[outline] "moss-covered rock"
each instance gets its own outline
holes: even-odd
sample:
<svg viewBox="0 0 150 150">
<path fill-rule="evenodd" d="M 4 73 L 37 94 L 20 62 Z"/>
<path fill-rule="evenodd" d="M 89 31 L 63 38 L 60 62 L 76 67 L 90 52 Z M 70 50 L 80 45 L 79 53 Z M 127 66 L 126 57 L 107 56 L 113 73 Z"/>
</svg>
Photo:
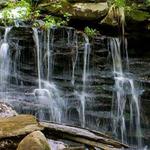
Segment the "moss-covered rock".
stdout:
<svg viewBox="0 0 150 150">
<path fill-rule="evenodd" d="M 48 144 L 47 140 L 42 132 L 38 131 L 36 131 L 26 136 L 19 144 L 17 150 L 50 150 L 49 144 Z"/>
<path fill-rule="evenodd" d="M 114 5 L 112 5 L 109 9 L 107 16 L 99 23 L 104 24 L 111 26 L 118 26 L 120 22 L 121 19 L 120 19 L 122 15 L 125 15 L 123 14 L 122 13 L 122 9 L 120 8 L 118 8 Z"/>
<path fill-rule="evenodd" d="M 110 26 L 117 26 L 119 25 L 119 21 L 120 21 L 123 14 L 127 25 L 128 26 L 130 26 L 130 24 L 128 24 L 128 22 L 133 23 L 131 22 L 138 23 L 146 21 L 149 21 L 150 17 L 150 12 L 148 11 L 147 10 L 143 5 L 138 5 L 133 3 L 131 6 L 126 6 L 121 8 L 123 8 L 124 12 L 121 10 L 120 12 L 120 8 L 122 7 L 116 7 L 115 5 L 112 5 L 109 9 L 108 13 L 105 18 L 101 21 L 101 24 L 106 24 Z"/>
<path fill-rule="evenodd" d="M 34 131 L 38 130 L 42 130 L 44 128 L 42 127 L 41 127 L 34 116 L 30 115 L 19 115 L 17 116 L 5 118 L 0 118 L 0 139 L 9 137 L 13 137 L 21 135 L 25 135 Z"/>
<path fill-rule="evenodd" d="M 65 13 L 69 13 L 71 17 L 71 18 L 80 19 L 89 20 L 93 20 L 102 18 L 106 15 L 108 11 L 108 7 L 107 2 L 93 3 L 70 3 L 64 0 L 59 0 L 59 2 L 51 2 L 43 3 L 39 4 L 39 9 L 45 11 L 49 14 L 53 14 L 61 16 L 64 16 Z"/>
<path fill-rule="evenodd" d="M 145 21 L 150 19 L 150 13 L 148 12 L 136 9 L 132 9 L 128 11 L 127 9 L 126 14 L 126 18 L 130 20 L 141 22 L 141 21 Z"/>
</svg>

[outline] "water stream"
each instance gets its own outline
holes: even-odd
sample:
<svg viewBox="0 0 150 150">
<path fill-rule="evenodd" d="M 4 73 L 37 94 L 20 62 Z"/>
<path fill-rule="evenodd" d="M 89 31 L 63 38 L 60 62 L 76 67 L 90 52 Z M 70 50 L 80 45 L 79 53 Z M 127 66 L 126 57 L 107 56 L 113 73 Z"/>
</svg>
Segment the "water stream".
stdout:
<svg viewBox="0 0 150 150">
<path fill-rule="evenodd" d="M 45 104 L 43 105 L 48 106 L 49 110 L 47 111 L 50 111 L 49 114 L 51 116 L 50 120 L 55 122 L 59 122 L 60 124 L 62 117 L 62 112 L 64 105 L 63 99 L 60 96 L 60 92 L 56 85 L 51 81 L 50 80 L 50 72 L 52 72 L 52 67 L 50 67 L 52 57 L 51 53 L 52 54 L 53 49 L 50 49 L 50 46 L 53 45 L 53 39 L 54 35 L 52 35 L 52 39 L 50 39 L 50 30 L 52 29 L 48 29 L 47 34 L 47 49 L 44 54 L 43 51 L 45 51 L 41 48 L 39 39 L 40 41 L 38 30 L 34 28 L 33 30 L 34 38 L 36 46 L 37 54 L 37 61 L 38 79 L 38 83 L 39 87 L 33 91 L 37 99 L 39 100 L 40 104 Z M 45 118 L 43 115 L 45 114 L 42 109 L 40 110 L 39 111 L 39 117 L 41 120 L 45 120 Z M 44 66 L 43 60 L 44 62 L 43 58 L 46 59 L 44 56 L 47 55 L 47 62 Z M 50 41 L 52 42 L 50 45 Z"/>
<path fill-rule="evenodd" d="M 142 148 L 142 141 L 141 139 L 142 135 L 140 119 L 140 93 L 137 86 L 135 84 L 134 79 L 129 76 L 128 76 L 127 72 L 125 73 L 124 74 L 123 68 L 123 64 L 122 62 L 123 60 L 121 56 L 121 42 L 119 38 L 111 38 L 109 42 L 109 47 L 112 55 L 113 65 L 113 71 L 115 83 L 114 88 L 113 106 L 112 109 L 112 117 L 114 121 L 113 128 L 114 134 L 119 138 L 121 138 L 122 142 L 127 143 L 134 144 L 131 138 L 131 141 L 126 140 L 129 139 L 126 137 L 130 136 L 132 136 L 128 134 L 135 134 L 137 144 L 137 149 L 141 150 Z M 130 129 L 127 129 L 127 108 L 129 104 L 129 108 L 130 118 L 128 121 L 130 122 Z M 124 66 L 129 66 L 129 64 L 128 64 Z M 124 61 L 127 62 L 129 61 Z"/>
<path fill-rule="evenodd" d="M 3 99 L 7 99 L 7 93 L 6 95 L 7 85 L 8 85 L 7 82 L 10 68 L 9 67 L 10 60 L 9 53 L 9 46 L 8 39 L 8 35 L 12 28 L 13 27 L 6 27 L 5 30 L 4 37 L 2 41 L 1 40 L 0 51 L 0 78 L 1 94 L 1 98 Z"/>
</svg>

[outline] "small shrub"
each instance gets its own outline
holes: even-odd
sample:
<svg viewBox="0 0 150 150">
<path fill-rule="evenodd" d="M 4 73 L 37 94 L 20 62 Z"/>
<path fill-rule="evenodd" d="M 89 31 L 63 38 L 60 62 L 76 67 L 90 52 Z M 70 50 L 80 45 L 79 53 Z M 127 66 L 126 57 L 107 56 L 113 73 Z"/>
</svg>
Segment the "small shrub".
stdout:
<svg viewBox="0 0 150 150">
<path fill-rule="evenodd" d="M 86 36 L 92 37 L 96 35 L 97 34 L 97 30 L 96 29 L 88 28 L 90 27 L 85 27 L 84 32 L 88 35 Z"/>
</svg>

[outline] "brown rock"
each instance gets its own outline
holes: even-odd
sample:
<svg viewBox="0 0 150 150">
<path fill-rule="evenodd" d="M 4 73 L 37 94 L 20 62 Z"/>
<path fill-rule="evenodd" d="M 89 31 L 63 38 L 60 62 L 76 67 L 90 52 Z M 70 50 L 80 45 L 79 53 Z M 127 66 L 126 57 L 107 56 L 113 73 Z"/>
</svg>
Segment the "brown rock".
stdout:
<svg viewBox="0 0 150 150">
<path fill-rule="evenodd" d="M 17 150 L 50 150 L 50 148 L 48 143 L 44 135 L 44 134 L 39 131 L 36 131 L 28 135 L 22 140 L 18 146 Z"/>
<path fill-rule="evenodd" d="M 17 136 L 21 135 L 25 135 L 34 131 L 38 130 L 42 130 L 44 128 L 42 127 L 41 127 L 34 116 L 30 115 L 19 115 L 17 116 L 5 118 L 0 118 L 0 139 L 4 138 Z"/>
<path fill-rule="evenodd" d="M 71 17 L 71 18 L 87 20 L 95 20 L 103 18 L 107 14 L 108 10 L 108 6 L 107 2 L 92 3 L 72 3 L 66 2 L 62 0 L 57 0 L 60 2 L 55 2 L 51 0 L 52 1 L 43 1 L 39 4 L 38 8 L 41 10 L 43 10 L 49 14 L 55 14 L 61 16 L 62 16 L 66 13 L 69 13 Z"/>
</svg>

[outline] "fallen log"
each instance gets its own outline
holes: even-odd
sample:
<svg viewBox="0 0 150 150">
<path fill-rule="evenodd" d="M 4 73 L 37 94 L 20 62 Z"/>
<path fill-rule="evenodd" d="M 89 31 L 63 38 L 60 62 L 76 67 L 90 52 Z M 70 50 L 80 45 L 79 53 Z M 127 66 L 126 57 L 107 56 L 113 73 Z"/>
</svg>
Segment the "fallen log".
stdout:
<svg viewBox="0 0 150 150">
<path fill-rule="evenodd" d="M 62 139 L 70 140 L 76 142 L 77 142 L 94 147 L 97 147 L 102 149 L 103 150 L 112 150 L 114 148 L 129 148 L 128 145 L 123 144 L 118 141 L 114 140 L 110 137 L 105 135 L 102 133 L 94 131 L 92 131 L 85 129 L 69 126 L 62 125 L 53 123 L 40 122 L 40 124 L 44 129 L 44 131 L 43 131 L 47 137 L 47 138 L 56 137 Z"/>
</svg>

